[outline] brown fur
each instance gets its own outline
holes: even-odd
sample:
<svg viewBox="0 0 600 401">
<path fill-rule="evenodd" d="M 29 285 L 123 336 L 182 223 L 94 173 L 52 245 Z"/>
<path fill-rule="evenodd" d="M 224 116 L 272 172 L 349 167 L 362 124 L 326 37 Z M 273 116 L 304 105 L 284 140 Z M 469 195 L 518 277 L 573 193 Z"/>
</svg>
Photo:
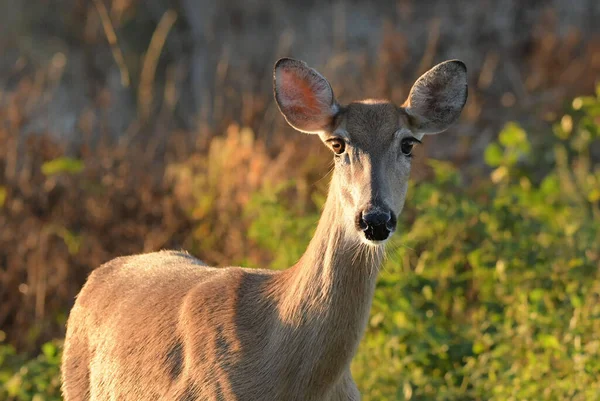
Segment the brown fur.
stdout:
<svg viewBox="0 0 600 401">
<path fill-rule="evenodd" d="M 382 244 L 368 243 L 354 224 L 355 211 L 368 205 L 386 204 L 398 215 L 403 207 L 411 161 L 397 152 L 401 138 L 412 135 L 406 111 L 387 102 L 360 102 L 331 110 L 329 101 L 315 112 L 319 100 L 307 99 L 310 113 L 323 121 L 309 122 L 311 127 L 332 126 L 318 133 L 324 141 L 333 136 L 348 140 L 346 153 L 338 157 L 327 201 L 315 235 L 299 262 L 287 270 L 279 272 L 232 267 L 220 269 L 208 267 L 184 252 L 166 251 L 114 259 L 94 271 L 81 291 L 69 318 L 62 367 L 64 396 L 67 401 L 92 400 L 164 400 L 185 401 L 208 400 L 358 400 L 360 395 L 350 375 L 349 366 L 365 329 L 384 249 Z M 324 79 L 319 75 L 302 72 L 287 81 L 300 85 L 302 98 L 314 93 L 307 87 L 324 88 L 324 82 L 295 82 L 304 79 Z"/>
</svg>

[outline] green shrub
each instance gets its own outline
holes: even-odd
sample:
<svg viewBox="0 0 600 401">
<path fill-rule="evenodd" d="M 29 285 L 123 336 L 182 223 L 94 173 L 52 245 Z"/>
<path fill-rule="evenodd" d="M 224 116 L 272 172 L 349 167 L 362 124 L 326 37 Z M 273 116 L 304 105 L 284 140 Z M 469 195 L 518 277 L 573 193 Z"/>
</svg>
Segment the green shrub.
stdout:
<svg viewBox="0 0 600 401">
<path fill-rule="evenodd" d="M 600 400 L 600 279 L 598 271 L 600 259 L 600 168 L 591 162 L 589 150 L 600 143 L 600 92 L 597 98 L 578 98 L 573 102 L 574 108 L 553 128 L 557 136 L 542 147 L 552 149 L 550 157 L 533 149 L 524 130 L 512 122 L 500 133 L 498 143 L 490 144 L 485 154 L 486 161 L 494 168 L 489 179 L 465 188 L 458 173 L 451 165 L 434 162 L 435 181 L 411 186 L 406 215 L 415 217 L 407 231 L 401 229 L 380 279 L 368 332 L 354 364 L 354 373 L 367 400 L 411 399 L 416 400 Z M 540 159 L 546 159 L 546 172 L 540 175 Z"/>
<path fill-rule="evenodd" d="M 287 268 L 297 262 L 306 249 L 318 222 L 319 215 L 316 208 L 307 211 L 296 203 L 285 198 L 285 191 L 293 185 L 288 182 L 274 187 L 266 187 L 254 195 L 246 208 L 246 214 L 253 218 L 247 235 L 260 247 L 270 252 L 272 259 L 269 267 L 273 269 Z M 324 204 L 325 196 L 319 193 L 315 193 L 312 200 L 319 208 Z"/>
<path fill-rule="evenodd" d="M 10 401 L 57 401 L 62 399 L 60 395 L 60 356 L 61 342 L 57 341 L 47 343 L 42 346 L 42 352 L 36 358 L 27 360 L 26 356 L 17 354 L 12 346 L 0 342 L 0 399 Z"/>
</svg>

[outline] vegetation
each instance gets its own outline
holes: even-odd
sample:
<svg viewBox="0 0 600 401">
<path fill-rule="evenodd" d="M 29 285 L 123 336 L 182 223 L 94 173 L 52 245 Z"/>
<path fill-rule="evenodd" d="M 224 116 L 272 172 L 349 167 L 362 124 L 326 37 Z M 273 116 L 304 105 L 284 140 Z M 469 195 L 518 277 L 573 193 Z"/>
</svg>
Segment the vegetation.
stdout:
<svg viewBox="0 0 600 401">
<path fill-rule="evenodd" d="M 17 354 L 12 346 L 0 343 L 0 399 L 7 400 L 56 401 L 61 400 L 60 393 L 60 342 L 56 341 L 44 344 L 40 355 L 33 359 L 29 360 L 23 355 Z"/>
<path fill-rule="evenodd" d="M 434 179 L 412 184 L 397 235 L 393 239 L 380 277 L 368 330 L 352 369 L 366 400 L 594 400 L 600 393 L 600 276 L 600 167 L 595 162 L 600 141 L 600 86 L 595 97 L 576 97 L 568 111 L 554 126 L 554 134 L 535 144 L 520 126 L 509 122 L 484 154 L 491 174 L 468 182 L 452 164 L 433 160 L 428 162 L 434 173 Z M 194 222 L 188 244 L 200 253 L 207 233 L 218 232 L 219 224 L 237 214 L 243 222 L 237 234 L 249 237 L 248 245 L 259 250 L 243 257 L 245 248 L 238 252 L 238 262 L 258 266 L 268 261 L 274 269 L 291 264 L 300 256 L 313 231 L 324 194 L 324 184 L 308 190 L 302 182 L 272 179 L 252 180 L 253 175 L 264 178 L 266 162 L 247 165 L 251 178 L 225 191 L 214 177 L 226 176 L 258 156 L 268 159 L 249 132 L 232 127 L 225 139 L 214 139 L 212 174 L 200 158 L 171 166 L 169 172 L 174 190 L 207 179 L 212 197 L 203 192 L 186 194 L 183 206 Z M 40 356 L 29 360 L 4 343 L 0 343 L 0 400 L 59 400 L 59 341 L 44 344 Z M 240 197 L 239 208 L 210 221 L 205 218 L 207 208 L 219 208 L 218 198 L 223 195 Z M 64 159 L 52 164 L 45 164 L 47 174 L 78 173 L 83 167 L 80 163 Z M 236 149 L 238 164 L 214 163 L 215 158 L 227 154 L 228 149 Z M 299 163 L 302 178 L 311 175 Z"/>
<path fill-rule="evenodd" d="M 489 179 L 465 187 L 456 169 L 449 165 L 433 161 L 435 181 L 413 186 L 406 231 L 394 239 L 398 249 L 392 252 L 382 273 L 367 336 L 353 368 L 368 399 L 459 400 L 594 400 L 600 396 L 600 343 L 597 334 L 600 329 L 600 241 L 600 167 L 590 161 L 590 148 L 600 143 L 600 90 L 597 98 L 577 98 L 573 103 L 573 110 L 555 126 L 555 140 L 533 149 L 525 132 L 515 124 L 508 124 L 500 134 L 498 143 L 491 144 L 486 151 L 486 161 L 494 168 Z M 532 179 L 543 164 L 547 173 Z"/>
</svg>

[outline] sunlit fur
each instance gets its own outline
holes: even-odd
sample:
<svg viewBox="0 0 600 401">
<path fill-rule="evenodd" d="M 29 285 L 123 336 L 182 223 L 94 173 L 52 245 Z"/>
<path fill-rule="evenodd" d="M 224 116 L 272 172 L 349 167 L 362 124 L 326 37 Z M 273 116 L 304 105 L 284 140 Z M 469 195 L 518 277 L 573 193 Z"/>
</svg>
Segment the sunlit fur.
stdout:
<svg viewBox="0 0 600 401">
<path fill-rule="evenodd" d="M 346 153 L 335 157 L 335 167 L 327 199 L 315 234 L 301 259 L 287 270 L 275 271 L 231 267 L 211 268 L 184 252 L 166 251 L 114 259 L 94 271 L 81 291 L 68 320 L 62 368 L 65 401 L 94 400 L 139 401 L 249 400 L 258 401 L 289 400 L 359 400 L 360 395 L 348 369 L 367 324 L 378 271 L 384 257 L 384 243 L 368 242 L 355 223 L 357 209 L 384 204 L 396 214 L 400 213 L 405 200 L 411 160 L 399 151 L 401 139 L 422 134 L 413 123 L 417 115 L 419 127 L 426 121 L 427 110 L 420 106 L 435 104 L 431 101 L 410 100 L 417 108 L 401 108 L 386 102 L 358 102 L 339 107 L 326 80 L 302 62 L 286 59 L 275 65 L 275 92 L 281 112 L 302 131 L 318 134 L 324 142 L 333 137 L 345 138 Z M 428 79 L 419 81 L 433 85 L 444 99 L 463 99 L 467 93 L 450 96 L 443 92 L 462 89 L 463 76 L 447 78 L 450 85 Z M 443 120 L 454 121 L 457 116 L 440 116 L 436 108 L 436 124 Z M 417 87 L 411 94 L 427 93 L 430 97 L 433 91 Z M 285 76 L 283 88 L 278 85 L 276 76 Z"/>
</svg>

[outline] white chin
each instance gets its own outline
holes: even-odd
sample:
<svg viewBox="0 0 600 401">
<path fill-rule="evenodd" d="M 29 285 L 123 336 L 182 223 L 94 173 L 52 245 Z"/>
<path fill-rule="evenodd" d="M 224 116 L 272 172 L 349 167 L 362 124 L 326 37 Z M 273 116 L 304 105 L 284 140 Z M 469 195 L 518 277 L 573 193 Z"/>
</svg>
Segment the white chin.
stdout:
<svg viewBox="0 0 600 401">
<path fill-rule="evenodd" d="M 389 240 L 389 236 L 387 239 L 379 241 L 375 240 L 371 240 L 367 239 L 364 235 L 361 235 L 361 240 L 364 244 L 375 247 L 383 246 Z"/>
</svg>

